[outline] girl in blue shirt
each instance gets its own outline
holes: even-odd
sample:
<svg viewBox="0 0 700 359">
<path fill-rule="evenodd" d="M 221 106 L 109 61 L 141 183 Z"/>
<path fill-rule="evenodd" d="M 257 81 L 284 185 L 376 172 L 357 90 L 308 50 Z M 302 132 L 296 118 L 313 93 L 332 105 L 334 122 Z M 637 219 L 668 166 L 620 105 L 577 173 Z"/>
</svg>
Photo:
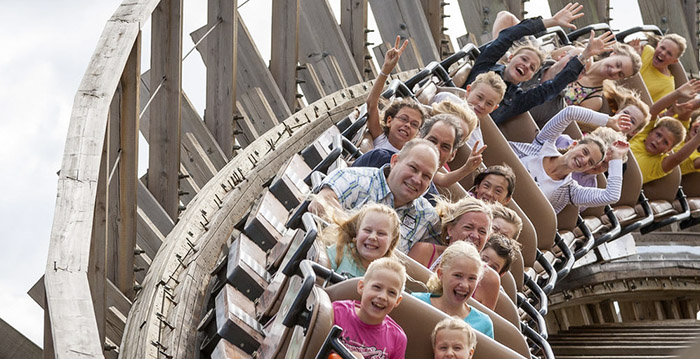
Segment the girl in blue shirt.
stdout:
<svg viewBox="0 0 700 359">
<path fill-rule="evenodd" d="M 427 284 L 430 292 L 426 293 L 412 293 L 415 297 L 441 310 L 451 316 L 456 316 L 461 318 L 473 328 L 492 338 L 494 337 L 493 324 L 489 316 L 466 303 L 475 291 L 484 269 L 484 265 L 476 248 L 470 243 L 463 241 L 459 241 L 450 245 L 443 254 L 437 269 Z"/>
</svg>

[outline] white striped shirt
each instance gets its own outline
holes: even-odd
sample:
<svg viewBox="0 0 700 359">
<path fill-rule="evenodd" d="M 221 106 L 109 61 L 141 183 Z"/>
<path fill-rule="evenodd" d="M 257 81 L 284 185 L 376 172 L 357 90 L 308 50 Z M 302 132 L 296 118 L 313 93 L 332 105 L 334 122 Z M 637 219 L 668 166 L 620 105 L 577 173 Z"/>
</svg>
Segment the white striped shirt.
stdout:
<svg viewBox="0 0 700 359">
<path fill-rule="evenodd" d="M 533 177 L 540 181 L 554 180 L 534 168 L 529 168 L 528 163 L 532 164 L 532 157 L 537 157 L 541 161 L 546 157 L 552 157 L 560 155 L 556 150 L 554 143 L 572 121 L 576 121 L 601 126 L 606 126 L 609 116 L 586 108 L 575 106 L 568 106 L 551 119 L 538 134 L 532 143 L 509 142 L 512 148 Z M 581 186 L 572 178 L 571 174 L 567 175 L 558 187 L 554 187 L 544 193 L 552 205 L 557 214 L 569 203 L 579 206 L 595 207 L 615 203 L 620 199 L 622 184 L 622 160 L 617 159 L 609 161 L 608 180 L 607 187 L 603 189 Z"/>
</svg>

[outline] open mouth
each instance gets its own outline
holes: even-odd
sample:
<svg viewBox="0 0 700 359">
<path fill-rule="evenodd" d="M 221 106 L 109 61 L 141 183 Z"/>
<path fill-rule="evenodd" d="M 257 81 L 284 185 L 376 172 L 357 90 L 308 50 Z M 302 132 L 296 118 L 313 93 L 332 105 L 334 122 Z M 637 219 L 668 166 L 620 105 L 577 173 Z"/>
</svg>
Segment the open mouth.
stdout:
<svg viewBox="0 0 700 359">
<path fill-rule="evenodd" d="M 515 71 L 516 69 L 516 71 L 520 76 L 524 76 L 525 74 L 525 70 L 520 66 L 516 66 Z"/>
<path fill-rule="evenodd" d="M 409 134 L 407 130 L 403 129 L 399 129 L 398 131 L 399 135 L 401 135 L 403 137 L 408 138 L 409 136 Z"/>
<path fill-rule="evenodd" d="M 382 303 L 380 303 L 376 301 L 372 301 L 371 304 L 374 309 L 378 311 L 383 311 L 386 307 L 386 305 Z"/>
<path fill-rule="evenodd" d="M 467 291 L 455 289 L 454 291 L 453 289 L 453 293 L 456 299 L 460 301 L 466 301 L 468 298 L 469 293 Z"/>
<path fill-rule="evenodd" d="M 363 247 L 369 250 L 377 250 L 378 248 L 378 246 L 371 243 L 365 242 L 363 243 Z"/>
<path fill-rule="evenodd" d="M 662 56 L 658 55 L 656 56 L 655 56 L 653 61 L 657 63 L 661 63 L 665 60 L 664 59 Z"/>
<path fill-rule="evenodd" d="M 574 159 L 575 165 L 577 168 L 581 168 L 582 167 L 582 163 L 581 163 L 580 159 L 576 158 Z"/>
</svg>

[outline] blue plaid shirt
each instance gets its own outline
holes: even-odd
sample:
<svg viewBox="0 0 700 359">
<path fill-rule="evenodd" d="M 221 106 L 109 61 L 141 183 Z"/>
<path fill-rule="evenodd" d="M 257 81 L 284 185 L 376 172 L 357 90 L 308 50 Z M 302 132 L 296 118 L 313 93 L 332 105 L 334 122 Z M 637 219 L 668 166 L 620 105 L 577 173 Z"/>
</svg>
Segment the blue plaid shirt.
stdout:
<svg viewBox="0 0 700 359">
<path fill-rule="evenodd" d="M 380 168 L 367 168 L 357 167 L 338 169 L 330 173 L 321 184 L 320 188 L 328 187 L 334 191 L 342 207 L 347 210 L 357 209 L 366 203 L 376 202 L 384 204 L 394 208 L 394 198 L 387 183 L 385 173 L 388 175 L 390 165 L 386 165 Z M 406 254 L 415 242 L 425 240 L 437 243 L 440 232 L 440 219 L 436 211 L 424 197 L 419 197 L 412 202 L 395 209 L 401 222 L 401 237 L 397 249 Z"/>
</svg>

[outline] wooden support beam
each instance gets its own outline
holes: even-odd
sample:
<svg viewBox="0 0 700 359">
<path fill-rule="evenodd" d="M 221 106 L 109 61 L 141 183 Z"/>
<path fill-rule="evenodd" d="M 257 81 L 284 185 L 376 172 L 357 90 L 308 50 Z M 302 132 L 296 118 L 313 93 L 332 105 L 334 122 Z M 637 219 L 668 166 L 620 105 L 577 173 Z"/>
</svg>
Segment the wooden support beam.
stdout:
<svg viewBox="0 0 700 359">
<path fill-rule="evenodd" d="M 39 347 L 8 323 L 1 319 L 0 320 L 0 358 L 11 358 L 34 359 L 38 359 L 42 358 L 42 351 Z"/>
<path fill-rule="evenodd" d="M 269 118 L 255 125 L 259 132 L 263 133 L 280 121 L 290 116 L 291 112 L 275 80 L 267 67 L 242 19 L 237 14 L 237 58 L 236 85 L 237 101 L 244 94 L 256 88 L 260 90 L 268 105 L 271 109 Z M 206 26 L 195 31 L 190 35 L 195 42 L 200 41 L 208 29 Z M 208 52 L 199 50 L 206 66 L 217 57 L 209 56 Z M 208 45 L 208 38 L 204 38 L 198 46 L 197 49 L 206 49 Z M 246 113 L 256 112 L 251 108 L 245 107 Z"/>
<path fill-rule="evenodd" d="M 154 96 L 150 105 L 149 138 L 149 159 L 148 188 L 154 196 L 173 220 L 177 219 L 179 202 L 178 189 L 178 173 L 180 158 L 181 89 L 182 53 L 182 0 L 161 1 L 152 14 L 151 69 L 150 88 L 155 89 L 162 85 L 159 93 Z"/>
<path fill-rule="evenodd" d="M 242 93 L 239 93 L 238 101 L 246 111 L 248 118 L 258 134 L 262 134 L 271 128 L 279 124 L 273 110 L 263 92 L 260 88 L 254 87 Z"/>
<path fill-rule="evenodd" d="M 346 86 L 334 89 L 327 93 L 332 93 L 350 85 L 356 84 L 362 81 L 362 77 L 360 71 L 356 65 L 354 58 L 331 9 L 327 0 L 301 0 L 301 5 L 299 27 L 299 62 L 316 64 L 329 56 L 333 56 L 337 64 L 338 71 L 347 82 Z"/>
<path fill-rule="evenodd" d="M 334 56 L 330 55 L 313 59 L 314 62 L 305 63 L 304 65 L 306 68 L 300 72 L 301 81 L 305 81 L 300 84 L 308 103 L 312 103 L 328 94 L 330 94 L 348 86 L 346 79 L 344 78 L 339 64 Z"/>
<path fill-rule="evenodd" d="M 145 186 L 142 181 L 139 181 L 137 185 L 137 190 L 138 206 L 148 217 L 153 224 L 164 237 L 171 231 L 175 224 L 172 218 L 170 217 L 150 191 Z"/>
<path fill-rule="evenodd" d="M 299 20 L 300 0 L 273 0 L 272 4 L 270 72 L 275 80 L 288 108 L 292 108 L 296 99 L 297 87 L 296 81 L 297 77 L 298 50 Z M 289 116 L 289 113 L 283 117 L 277 117 L 280 121 Z"/>
<path fill-rule="evenodd" d="M 420 61 L 413 63 L 406 63 L 411 58 L 402 56 L 400 60 L 404 60 L 402 67 L 405 69 L 413 69 L 421 61 L 425 63 L 438 60 L 440 56 L 427 21 L 421 4 L 421 0 L 370 0 L 370 2 L 375 19 L 382 19 L 376 22 L 383 42 L 387 42 L 393 45 L 398 34 L 403 39 L 414 39 L 413 45 Z"/>
<path fill-rule="evenodd" d="M 108 216 L 109 200 L 108 192 L 109 162 L 108 158 L 110 145 L 111 119 L 107 124 L 107 131 L 106 131 L 100 166 L 100 173 L 97 183 L 96 196 L 93 217 L 92 239 L 90 243 L 90 254 L 88 264 L 87 276 L 89 284 L 91 297 L 100 343 L 104 343 L 105 333 L 105 283 L 107 279 L 106 266 L 107 266 L 106 251 L 108 236 L 107 220 Z"/>
<path fill-rule="evenodd" d="M 197 184 L 191 176 L 186 167 L 181 163 L 180 166 L 180 174 L 183 176 L 180 180 L 180 186 L 179 190 L 180 200 L 185 207 L 196 195 L 200 191 L 201 187 Z"/>
<path fill-rule="evenodd" d="M 430 30 L 435 46 L 439 49 L 441 48 L 441 44 L 442 36 L 444 32 L 442 29 L 444 26 L 442 6 L 440 5 L 445 1 L 441 0 L 420 0 L 422 8 Z"/>
<path fill-rule="evenodd" d="M 199 188 L 203 187 L 209 179 L 210 179 L 216 174 L 217 170 L 208 158 L 204 150 L 198 142 L 193 134 L 189 133 L 182 136 L 181 151 L 182 163 L 191 177 Z"/>
<path fill-rule="evenodd" d="M 301 71 L 299 71 L 299 76 L 301 81 L 300 86 L 308 102 L 312 103 L 326 95 L 322 82 L 319 78 L 317 72 L 316 74 L 315 65 L 310 63 L 306 63 Z"/>
<path fill-rule="evenodd" d="M 208 155 L 213 164 L 219 169 L 223 167 L 228 161 L 228 160 L 211 133 L 187 96 L 183 90 L 181 101 L 181 134 L 188 133 L 193 133 Z M 140 99 L 141 112 L 150 98 L 150 70 L 141 74 Z M 149 124 L 150 120 L 149 111 L 145 111 L 141 117 L 139 122 L 140 132 L 149 143 Z"/>
<path fill-rule="evenodd" d="M 698 55 L 694 49 L 693 44 L 697 45 L 698 35 L 689 31 L 693 24 L 687 24 L 686 11 L 688 11 L 691 5 L 684 5 L 679 1 L 638 0 L 639 6 L 644 23 L 649 24 L 656 24 L 665 33 L 675 33 L 686 39 L 688 43 L 688 50 L 681 56 L 680 61 L 686 71 L 693 73 L 698 73 Z M 694 1 L 688 1 L 694 4 Z"/>
<path fill-rule="evenodd" d="M 230 158 L 233 152 L 234 140 L 234 128 L 233 119 L 236 95 L 237 43 L 237 18 L 236 14 L 237 0 L 208 0 L 207 22 L 206 28 L 210 29 L 214 26 L 218 27 L 208 36 L 205 46 L 205 51 L 209 59 L 206 74 L 206 109 L 204 121 L 226 156 Z"/>
<path fill-rule="evenodd" d="M 355 63 L 365 81 L 372 78 L 371 58 L 367 58 L 369 52 L 366 45 L 367 39 L 366 31 L 368 27 L 367 23 L 368 7 L 368 0 L 341 0 L 341 29 L 344 37 L 353 56 Z"/>
<path fill-rule="evenodd" d="M 134 298 L 133 284 L 134 249 L 136 244 L 137 230 L 137 196 L 138 170 L 139 114 L 140 110 L 139 101 L 140 79 L 141 37 L 139 34 L 126 64 L 121 83 L 122 88 L 121 109 L 120 143 L 121 155 L 119 165 L 119 199 L 118 244 L 116 248 L 118 262 L 117 285 L 121 292 L 129 298 Z"/>
<path fill-rule="evenodd" d="M 592 24 L 601 23 L 609 23 L 610 16 L 609 15 L 609 0 L 582 0 L 577 2 L 583 6 L 583 10 L 584 16 L 572 22 L 579 28 Z M 565 0 L 548 0 L 552 15 L 553 15 L 570 2 Z M 625 29 L 617 29 L 620 30 L 627 30 Z"/>
<path fill-rule="evenodd" d="M 497 13 L 509 9 L 503 0 L 458 0 L 460 10 L 464 24 L 468 32 L 474 35 L 480 45 L 493 39 L 491 35 L 493 26 Z"/>
<path fill-rule="evenodd" d="M 239 99 L 236 104 L 237 111 L 236 120 L 236 138 L 240 146 L 244 148 L 253 142 L 254 140 L 260 136 L 255 127 L 248 113 Z"/>
</svg>

